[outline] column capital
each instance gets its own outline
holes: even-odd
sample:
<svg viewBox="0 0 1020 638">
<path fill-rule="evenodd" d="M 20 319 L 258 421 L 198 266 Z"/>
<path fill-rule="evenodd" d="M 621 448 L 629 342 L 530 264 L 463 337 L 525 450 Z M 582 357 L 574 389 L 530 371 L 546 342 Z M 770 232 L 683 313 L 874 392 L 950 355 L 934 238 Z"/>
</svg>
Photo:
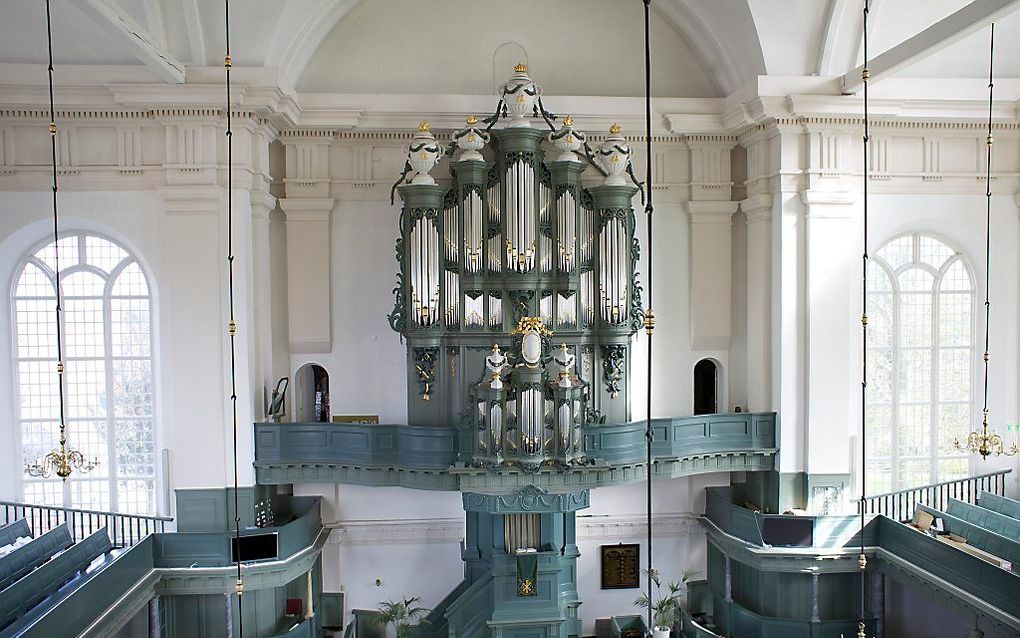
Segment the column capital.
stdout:
<svg viewBox="0 0 1020 638">
<path fill-rule="evenodd" d="M 746 216 L 748 224 L 756 223 L 770 220 L 775 197 L 771 194 L 759 194 L 750 196 L 746 199 L 739 202 L 740 210 L 744 212 Z"/>
<path fill-rule="evenodd" d="M 854 191 L 809 189 L 802 192 L 800 196 L 805 206 L 805 217 L 814 218 L 849 219 L 852 212 L 852 208 L 859 200 L 859 194 Z"/>
<path fill-rule="evenodd" d="M 222 187 L 214 186 L 206 186 L 196 185 L 190 186 L 181 185 L 161 187 L 157 191 L 167 207 L 165 211 L 169 214 L 192 215 L 214 215 L 218 214 L 225 191 Z"/>
<path fill-rule="evenodd" d="M 277 198 L 266 191 L 252 191 L 250 195 L 252 214 L 252 218 L 263 219 L 268 219 L 270 213 L 276 206 Z"/>
<path fill-rule="evenodd" d="M 733 214 L 735 214 L 740 202 L 726 201 L 688 201 L 686 205 L 690 218 L 691 223 L 729 224 Z"/>
<path fill-rule="evenodd" d="M 277 200 L 285 214 L 287 223 L 298 222 L 319 222 L 328 221 L 335 205 L 335 198 L 302 198 L 288 197 Z"/>
</svg>

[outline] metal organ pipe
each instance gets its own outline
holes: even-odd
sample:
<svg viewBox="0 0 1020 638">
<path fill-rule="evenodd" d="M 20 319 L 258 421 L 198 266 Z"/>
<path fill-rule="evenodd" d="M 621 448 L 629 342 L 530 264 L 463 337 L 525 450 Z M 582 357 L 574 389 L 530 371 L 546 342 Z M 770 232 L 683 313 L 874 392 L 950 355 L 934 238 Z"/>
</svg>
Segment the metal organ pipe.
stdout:
<svg viewBox="0 0 1020 638">
<path fill-rule="evenodd" d="M 412 307 L 414 319 L 418 325 L 427 326 L 438 320 L 440 281 L 439 265 L 440 261 L 439 233 L 433 222 L 424 216 L 415 221 L 410 238 L 411 286 Z"/>
</svg>

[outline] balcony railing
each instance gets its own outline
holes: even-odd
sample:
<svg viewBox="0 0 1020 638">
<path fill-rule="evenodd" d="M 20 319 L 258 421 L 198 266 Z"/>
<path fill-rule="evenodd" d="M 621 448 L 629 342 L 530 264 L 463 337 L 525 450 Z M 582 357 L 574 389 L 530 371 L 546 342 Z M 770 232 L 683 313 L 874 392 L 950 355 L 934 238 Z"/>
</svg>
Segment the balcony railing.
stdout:
<svg viewBox="0 0 1020 638">
<path fill-rule="evenodd" d="M 0 524 L 8 524 L 20 519 L 25 519 L 31 529 L 32 535 L 36 537 L 66 522 L 75 543 L 103 527 L 107 528 L 113 547 L 126 547 L 134 545 L 150 534 L 166 531 L 167 524 L 174 520 L 170 517 L 138 515 L 49 506 L 15 502 L 0 501 Z"/>
<path fill-rule="evenodd" d="M 865 513 L 882 514 L 896 521 L 903 521 L 912 518 L 917 505 L 924 505 L 943 512 L 952 498 L 976 505 L 981 494 L 986 492 L 1001 496 L 1005 495 L 1005 476 L 1013 470 L 1007 468 L 999 471 L 892 492 L 869 496 L 858 503 L 864 507 Z"/>
</svg>

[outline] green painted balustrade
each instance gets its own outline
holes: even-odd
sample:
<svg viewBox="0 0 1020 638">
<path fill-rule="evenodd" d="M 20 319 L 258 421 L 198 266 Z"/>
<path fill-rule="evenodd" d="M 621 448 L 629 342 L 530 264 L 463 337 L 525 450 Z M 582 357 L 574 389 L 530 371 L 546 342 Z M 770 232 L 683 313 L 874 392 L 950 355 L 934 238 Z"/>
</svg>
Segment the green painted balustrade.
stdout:
<svg viewBox="0 0 1020 638">
<path fill-rule="evenodd" d="M 1020 501 L 988 492 L 983 492 L 979 498 L 979 505 L 982 507 L 1020 521 Z"/>
<path fill-rule="evenodd" d="M 233 535 L 229 532 L 194 532 L 154 534 L 154 565 L 161 568 L 202 567 L 219 567 L 232 565 L 230 548 Z M 316 497 L 290 497 L 289 513 L 294 517 L 290 521 L 278 526 L 261 528 L 251 527 L 241 529 L 241 536 L 278 532 L 278 560 L 286 560 L 298 552 L 314 544 L 322 529 L 320 507 L 320 500 Z"/>
<path fill-rule="evenodd" d="M 418 488 L 451 490 L 494 487 L 477 476 L 492 474 L 489 470 L 467 467 L 464 462 L 473 456 L 474 433 L 457 426 L 428 426 L 321 423 L 255 423 L 255 465 L 258 482 L 265 485 L 290 483 L 304 480 L 373 485 L 399 485 Z M 715 471 L 771 469 L 775 451 L 776 413 L 735 413 L 653 420 L 653 455 L 657 462 L 655 476 L 667 477 Z M 588 487 L 640 480 L 644 476 L 645 446 L 645 421 L 613 425 L 588 425 L 583 432 L 587 455 L 594 460 L 594 465 L 573 468 L 565 473 L 547 471 L 561 476 L 554 481 Z"/>
<path fill-rule="evenodd" d="M 706 487 L 706 507 L 705 518 L 709 521 L 721 532 L 756 546 L 766 546 L 761 531 L 766 520 L 793 518 L 810 521 L 813 527 L 813 539 L 812 548 L 856 548 L 860 542 L 860 520 L 858 515 L 830 516 L 793 516 L 774 514 L 764 514 L 748 509 L 742 505 L 746 500 L 742 483 L 730 486 Z M 872 525 L 865 525 L 865 542 L 869 545 L 875 543 L 877 531 Z M 869 522 L 875 515 L 868 515 Z"/>
<path fill-rule="evenodd" d="M 449 631 L 447 636 L 462 636 L 466 637 L 479 635 L 485 629 L 487 621 L 491 618 L 494 609 L 493 596 L 493 580 L 490 576 L 476 581 L 470 586 L 454 601 L 449 606 L 445 614 L 446 623 Z"/>
</svg>

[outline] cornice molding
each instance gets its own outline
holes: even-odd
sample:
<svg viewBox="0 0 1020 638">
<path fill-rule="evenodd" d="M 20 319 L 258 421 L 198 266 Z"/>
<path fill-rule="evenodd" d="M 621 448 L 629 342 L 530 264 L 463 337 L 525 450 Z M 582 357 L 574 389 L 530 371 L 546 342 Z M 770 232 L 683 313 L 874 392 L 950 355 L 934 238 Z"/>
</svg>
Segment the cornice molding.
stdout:
<svg viewBox="0 0 1020 638">
<path fill-rule="evenodd" d="M 328 544 L 353 546 L 360 545 L 411 544 L 458 543 L 465 538 L 465 524 L 463 518 L 438 518 L 432 519 L 375 520 L 343 521 L 330 527 L 331 532 Z"/>
<path fill-rule="evenodd" d="M 276 200 L 285 214 L 287 223 L 302 222 L 323 222 L 328 221 L 337 201 L 333 198 L 324 198 L 310 197 L 306 198 L 294 197 L 287 197 Z"/>
<path fill-rule="evenodd" d="M 579 514 L 576 519 L 576 534 L 578 539 L 605 539 L 642 537 L 647 534 L 647 522 L 644 515 L 587 515 Z M 654 537 L 667 537 L 680 538 L 692 536 L 703 536 L 705 532 L 698 522 L 699 515 L 689 512 L 684 513 L 658 513 L 653 517 L 652 532 Z"/>
</svg>

